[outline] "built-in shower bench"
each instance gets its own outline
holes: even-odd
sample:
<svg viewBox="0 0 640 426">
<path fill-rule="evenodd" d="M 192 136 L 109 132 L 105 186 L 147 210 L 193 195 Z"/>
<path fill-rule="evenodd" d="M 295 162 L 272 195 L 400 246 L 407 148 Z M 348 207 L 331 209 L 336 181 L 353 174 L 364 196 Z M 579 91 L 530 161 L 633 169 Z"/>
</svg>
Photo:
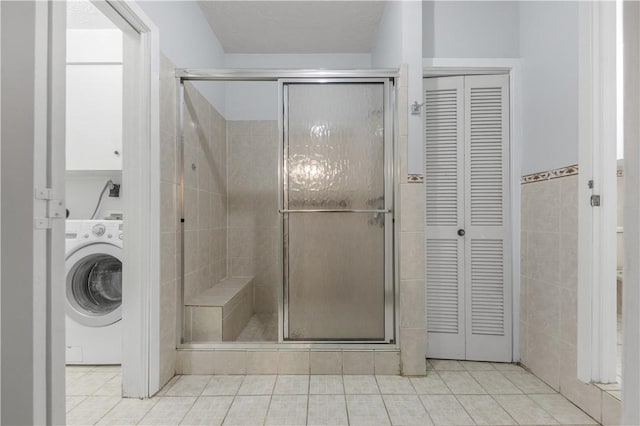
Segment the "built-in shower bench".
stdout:
<svg viewBox="0 0 640 426">
<path fill-rule="evenodd" d="M 253 315 L 253 277 L 230 277 L 222 280 L 212 287 L 185 301 L 185 336 L 187 341 L 197 342 L 231 341 L 236 339 Z"/>
</svg>

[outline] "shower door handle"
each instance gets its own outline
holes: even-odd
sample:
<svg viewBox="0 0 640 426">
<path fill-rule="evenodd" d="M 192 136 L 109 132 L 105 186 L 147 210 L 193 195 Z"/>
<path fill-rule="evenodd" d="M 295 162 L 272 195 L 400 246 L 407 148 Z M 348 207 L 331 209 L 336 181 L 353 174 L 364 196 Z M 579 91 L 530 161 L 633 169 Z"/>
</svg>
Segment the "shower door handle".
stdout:
<svg viewBox="0 0 640 426">
<path fill-rule="evenodd" d="M 371 210 L 363 209 L 279 209 L 279 214 L 292 213 L 367 213 L 374 214 L 387 213 L 391 213 L 392 209 L 375 209 Z"/>
</svg>

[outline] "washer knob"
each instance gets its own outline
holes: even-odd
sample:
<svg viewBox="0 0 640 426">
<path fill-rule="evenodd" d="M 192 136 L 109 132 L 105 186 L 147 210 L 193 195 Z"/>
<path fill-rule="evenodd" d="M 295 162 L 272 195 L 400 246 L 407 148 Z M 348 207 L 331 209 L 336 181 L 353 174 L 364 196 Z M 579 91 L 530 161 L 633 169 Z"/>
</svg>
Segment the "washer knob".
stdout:
<svg viewBox="0 0 640 426">
<path fill-rule="evenodd" d="M 104 235 L 106 231 L 106 229 L 104 225 L 100 224 L 97 224 L 93 226 L 92 231 L 95 236 L 100 237 Z"/>
</svg>

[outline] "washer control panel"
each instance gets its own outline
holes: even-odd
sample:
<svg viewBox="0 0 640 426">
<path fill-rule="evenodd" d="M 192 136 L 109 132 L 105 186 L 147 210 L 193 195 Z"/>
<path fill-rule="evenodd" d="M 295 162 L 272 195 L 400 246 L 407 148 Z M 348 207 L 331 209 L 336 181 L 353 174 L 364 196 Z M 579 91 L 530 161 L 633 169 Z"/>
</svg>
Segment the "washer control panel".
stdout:
<svg viewBox="0 0 640 426">
<path fill-rule="evenodd" d="M 104 235 L 106 231 L 106 227 L 102 224 L 97 224 L 93 226 L 92 231 L 93 235 L 100 237 Z"/>
<path fill-rule="evenodd" d="M 85 240 L 108 241 L 124 241 L 122 220 L 66 220 L 66 240 Z"/>
</svg>

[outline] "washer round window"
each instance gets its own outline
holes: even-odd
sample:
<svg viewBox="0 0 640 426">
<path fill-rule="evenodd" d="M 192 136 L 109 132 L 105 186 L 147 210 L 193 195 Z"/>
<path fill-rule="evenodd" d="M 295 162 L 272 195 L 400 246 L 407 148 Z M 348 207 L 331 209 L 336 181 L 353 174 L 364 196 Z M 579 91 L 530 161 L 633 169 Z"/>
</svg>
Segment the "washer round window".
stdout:
<svg viewBox="0 0 640 426">
<path fill-rule="evenodd" d="M 71 290 L 74 300 L 82 310 L 95 315 L 103 315 L 112 312 L 120 306 L 122 302 L 122 263 L 114 257 L 106 254 L 96 254 L 86 257 L 84 261 L 77 266 L 71 278 Z"/>
<path fill-rule="evenodd" d="M 122 288 L 122 248 L 111 244 L 101 243 L 92 243 L 78 248 L 66 257 L 66 310 L 69 317 L 83 325 L 93 327 L 101 327 L 110 325 L 121 320 Z"/>
</svg>

